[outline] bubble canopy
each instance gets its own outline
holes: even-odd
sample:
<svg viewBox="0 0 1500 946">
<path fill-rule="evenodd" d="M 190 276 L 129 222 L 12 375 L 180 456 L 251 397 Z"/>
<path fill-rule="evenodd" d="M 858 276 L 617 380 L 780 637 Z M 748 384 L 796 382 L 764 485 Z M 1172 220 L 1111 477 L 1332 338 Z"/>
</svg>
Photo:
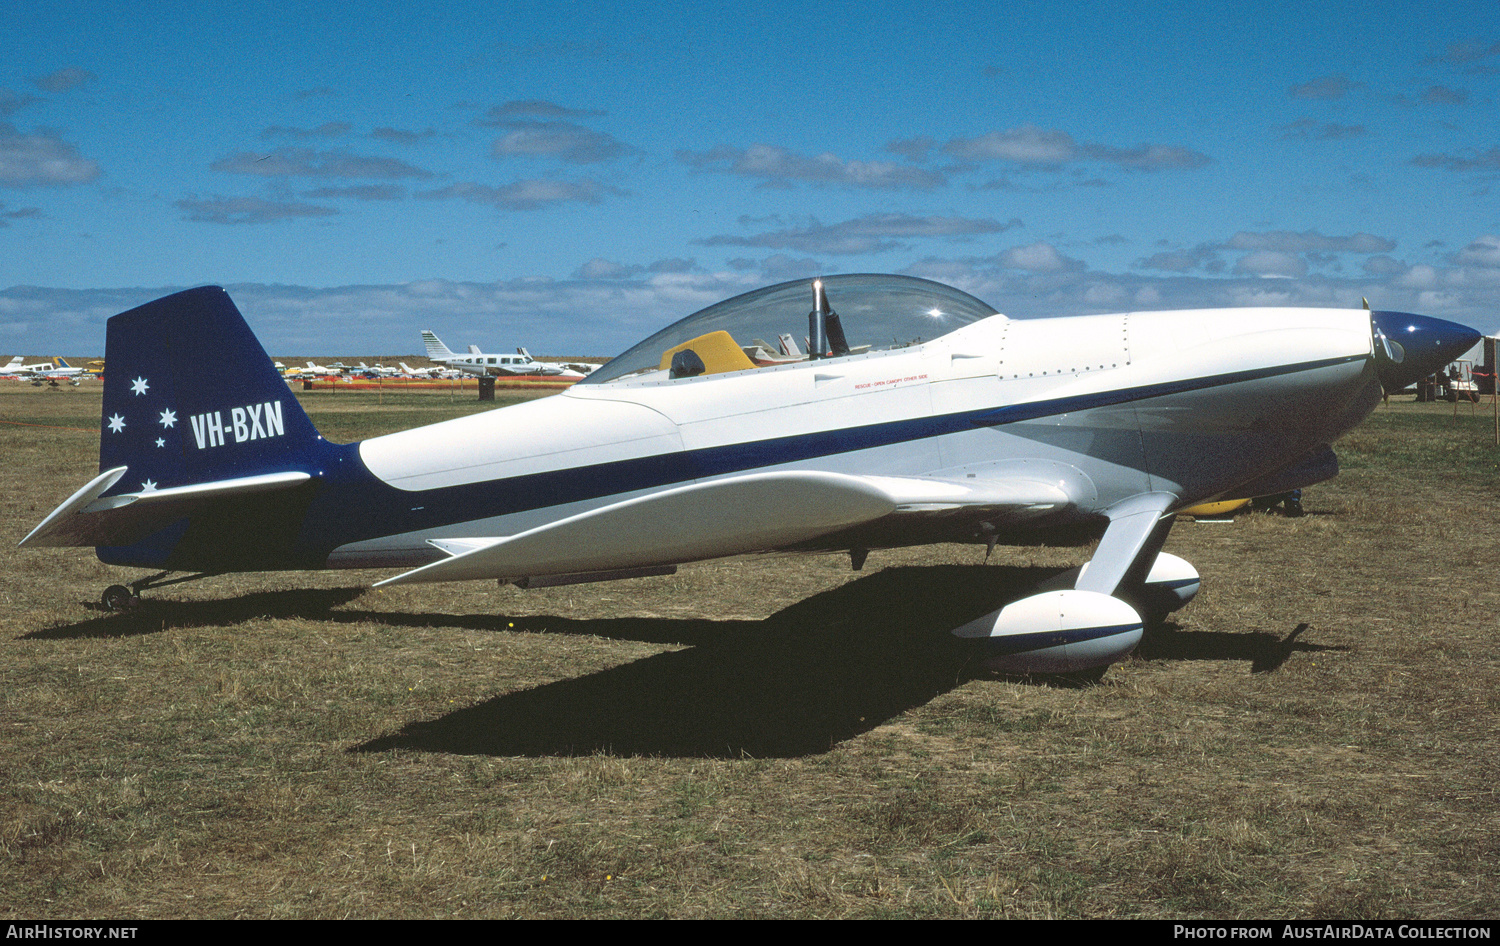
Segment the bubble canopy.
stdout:
<svg viewBox="0 0 1500 946">
<path fill-rule="evenodd" d="M 792 281 L 755 290 L 715 304 L 685 318 L 642 341 L 600 368 L 579 384 L 670 380 L 681 376 L 768 367 L 808 361 L 816 343 L 809 344 L 818 328 L 829 327 L 822 357 L 844 357 L 907 347 L 933 339 L 998 313 L 991 306 L 957 289 L 924 279 L 894 275 L 850 274 Z M 829 314 L 823 318 L 809 319 L 819 309 Z M 679 362 L 697 367 L 679 370 Z M 678 354 L 685 348 L 690 358 Z"/>
</svg>

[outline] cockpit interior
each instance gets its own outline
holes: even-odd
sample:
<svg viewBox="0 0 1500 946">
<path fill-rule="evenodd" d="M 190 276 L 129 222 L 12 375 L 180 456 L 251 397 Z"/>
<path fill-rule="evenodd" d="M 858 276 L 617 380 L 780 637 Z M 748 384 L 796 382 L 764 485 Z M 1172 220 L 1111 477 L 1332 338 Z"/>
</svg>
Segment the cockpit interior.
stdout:
<svg viewBox="0 0 1500 946">
<path fill-rule="evenodd" d="M 851 274 L 792 281 L 752 291 L 705 308 L 656 333 L 603 366 L 579 384 L 662 383 L 729 372 L 771 369 L 831 358 L 844 358 L 911 347 L 944 335 L 966 325 L 997 314 L 994 309 L 971 295 L 942 284 L 910 276 Z"/>
</svg>

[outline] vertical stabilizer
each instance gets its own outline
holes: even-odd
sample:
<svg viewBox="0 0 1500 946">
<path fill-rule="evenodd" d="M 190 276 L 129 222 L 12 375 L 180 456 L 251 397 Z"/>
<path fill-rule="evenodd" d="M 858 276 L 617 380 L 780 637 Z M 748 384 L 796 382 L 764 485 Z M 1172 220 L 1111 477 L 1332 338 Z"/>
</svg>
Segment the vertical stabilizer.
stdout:
<svg viewBox="0 0 1500 946">
<path fill-rule="evenodd" d="M 422 330 L 421 334 L 430 360 L 439 361 L 455 357 L 454 353 L 430 330 Z"/>
<path fill-rule="evenodd" d="M 107 328 L 105 377 L 100 448 L 100 469 L 129 468 L 115 492 L 135 492 L 303 468 L 322 440 L 223 288 L 203 287 L 175 294 L 110 318 Z"/>
</svg>

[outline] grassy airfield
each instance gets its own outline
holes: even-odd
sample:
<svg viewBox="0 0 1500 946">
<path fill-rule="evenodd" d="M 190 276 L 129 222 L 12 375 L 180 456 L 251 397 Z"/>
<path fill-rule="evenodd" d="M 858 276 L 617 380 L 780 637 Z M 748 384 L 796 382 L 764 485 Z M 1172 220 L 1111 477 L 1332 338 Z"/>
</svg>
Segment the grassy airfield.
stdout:
<svg viewBox="0 0 1500 946">
<path fill-rule="evenodd" d="M 96 604 L 104 585 L 145 574 L 104 567 L 87 550 L 15 550 L 15 542 L 96 470 L 100 390 L 0 384 L 4 528 L 0 554 L 0 914 L 7 918 L 312 917 L 861 917 L 1476 918 L 1500 913 L 1500 667 L 1495 638 L 1500 605 L 1500 464 L 1487 407 L 1391 403 L 1340 444 L 1344 475 L 1305 493 L 1305 519 L 1243 514 L 1231 524 L 1179 522 L 1166 547 L 1194 563 L 1205 579 L 1200 597 L 1096 686 L 1077 688 L 991 678 L 969 663 L 945 631 L 1086 556 L 1078 550 L 954 548 L 873 553 L 861 574 L 838 556 L 691 565 L 674 577 L 527 591 L 481 582 L 368 590 L 376 572 L 238 575 L 151 591 L 141 612 L 107 615 Z M 482 409 L 444 395 L 338 394 L 301 397 L 325 437 L 351 440 Z"/>
</svg>

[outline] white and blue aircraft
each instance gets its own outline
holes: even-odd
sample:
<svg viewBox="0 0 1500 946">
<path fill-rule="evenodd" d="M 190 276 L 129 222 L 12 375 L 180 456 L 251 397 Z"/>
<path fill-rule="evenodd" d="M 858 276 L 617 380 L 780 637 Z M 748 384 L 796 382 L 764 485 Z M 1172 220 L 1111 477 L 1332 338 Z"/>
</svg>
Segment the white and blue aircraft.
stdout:
<svg viewBox="0 0 1500 946">
<path fill-rule="evenodd" d="M 48 382 L 67 381 L 76 386 L 82 376 L 86 373 L 86 369 L 69 365 L 62 357 L 54 357 L 49 361 L 28 366 L 17 365 L 14 358 L 6 370 L 12 370 L 20 377 L 38 385 Z"/>
<path fill-rule="evenodd" d="M 379 585 L 481 579 L 543 583 L 659 573 L 683 563 L 764 552 L 848 552 L 857 569 L 870 549 L 935 543 L 1100 542 L 1088 563 L 1065 579 L 958 628 L 998 671 L 1050 673 L 1099 670 L 1131 652 L 1148 623 L 1189 602 L 1200 582 L 1193 567 L 1161 549 L 1179 508 L 1213 499 L 1278 493 L 1325 480 L 1338 472 L 1331 443 L 1366 417 L 1383 395 L 1439 368 L 1474 343 L 1479 333 L 1452 322 L 1395 312 L 1294 308 L 1138 312 L 1030 320 L 1011 319 L 955 288 L 899 275 L 842 275 L 763 288 L 714 305 L 665 328 L 559 395 L 343 446 L 320 437 L 222 288 L 180 292 L 109 319 L 99 474 L 31 531 L 22 546 L 93 546 L 104 563 L 161 571 L 103 594 L 108 608 L 131 607 L 145 588 L 240 570 L 403 568 Z M 803 332 L 796 358 L 757 366 L 741 343 Z"/>
<path fill-rule="evenodd" d="M 430 360 L 469 374 L 483 376 L 488 375 L 501 377 L 524 376 L 541 376 L 574 379 L 583 377 L 586 372 L 579 372 L 571 367 L 538 362 L 530 356 L 526 348 L 518 348 L 515 355 L 483 353 L 476 345 L 470 345 L 468 354 L 464 355 L 453 352 L 430 330 L 422 330 L 421 334 Z"/>
</svg>

